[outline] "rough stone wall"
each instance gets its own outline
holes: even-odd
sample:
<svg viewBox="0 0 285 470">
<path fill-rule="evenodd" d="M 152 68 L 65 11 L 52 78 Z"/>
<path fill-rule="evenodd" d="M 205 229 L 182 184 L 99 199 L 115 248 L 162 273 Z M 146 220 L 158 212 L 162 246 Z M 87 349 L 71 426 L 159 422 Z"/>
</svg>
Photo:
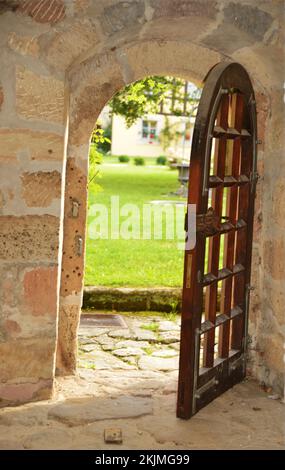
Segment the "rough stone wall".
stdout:
<svg viewBox="0 0 285 470">
<path fill-rule="evenodd" d="M 283 355 L 284 333 L 285 260 L 284 235 L 285 206 L 284 199 L 285 161 L 283 151 L 284 104 L 283 99 L 284 41 L 282 1 L 148 0 L 12 0 L 0 1 L 0 313 L 0 397 L 3 404 L 45 397 L 51 395 L 57 349 L 57 373 L 74 373 L 76 365 L 76 337 L 82 294 L 84 259 L 80 238 L 84 246 L 85 231 L 88 140 L 93 126 L 101 109 L 116 91 L 127 83 L 150 74 L 175 74 L 200 83 L 211 67 L 221 60 L 235 60 L 245 66 L 252 78 L 257 98 L 259 137 L 262 141 L 259 152 L 259 182 L 256 208 L 252 283 L 256 286 L 252 300 L 251 316 L 252 354 L 251 373 L 278 391 L 282 390 L 284 369 Z"/>
<path fill-rule="evenodd" d="M 26 15 L 22 7 L 30 2 L 1 2 L 0 19 L 0 168 L 0 360 L 0 404 L 11 403 L 50 396 L 53 383 L 57 321 L 60 255 L 62 174 L 64 167 L 64 137 L 66 130 L 65 107 L 65 84 L 64 73 L 50 69 L 45 63 L 45 49 L 42 39 L 51 32 L 51 25 L 45 21 L 36 21 Z"/>
</svg>

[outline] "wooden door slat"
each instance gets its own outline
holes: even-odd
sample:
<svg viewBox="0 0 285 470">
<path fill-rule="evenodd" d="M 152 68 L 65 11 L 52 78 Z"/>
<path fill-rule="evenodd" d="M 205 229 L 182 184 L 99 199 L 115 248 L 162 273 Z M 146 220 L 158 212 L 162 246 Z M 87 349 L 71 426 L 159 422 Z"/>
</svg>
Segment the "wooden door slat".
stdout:
<svg viewBox="0 0 285 470">
<path fill-rule="evenodd" d="M 244 139 L 252 137 L 251 136 L 250 132 L 246 129 L 233 128 L 233 127 L 224 128 L 221 126 L 215 126 L 214 129 L 213 136 L 216 138 L 226 137 L 228 139 L 233 139 L 240 138 Z"/>
<path fill-rule="evenodd" d="M 243 123 L 244 111 L 244 97 L 238 93 L 232 97 L 231 118 L 232 123 L 238 131 L 241 131 Z M 234 265 L 234 249 L 236 233 L 232 232 L 227 234 L 224 247 L 224 253 L 226 265 L 232 272 L 237 272 L 237 269 Z M 223 286 L 221 300 L 221 312 L 228 315 L 230 313 L 232 306 L 232 296 L 233 278 L 230 277 L 224 281 Z M 238 187 L 236 186 L 231 188 L 227 200 L 227 212 L 231 220 L 237 220 L 236 226 L 240 228 L 244 225 L 238 222 L 243 219 L 237 216 L 237 207 Z M 221 327 L 219 341 L 219 356 L 222 358 L 227 358 L 229 353 L 230 341 L 230 325 L 229 323 Z M 238 180 L 240 173 L 240 155 L 241 145 L 240 140 L 235 140 L 233 145 L 232 164 L 232 177 Z M 240 181 L 243 181 L 247 178 L 244 178 Z"/>
<path fill-rule="evenodd" d="M 217 150 L 215 147 L 214 164 L 214 171 L 218 178 L 223 179 L 225 175 L 227 146 L 227 140 L 225 134 L 223 138 L 219 138 Z M 208 271 L 218 278 L 219 275 L 220 235 L 219 233 L 210 238 L 209 245 Z M 205 315 L 208 320 L 215 324 L 217 307 L 217 283 L 211 283 L 206 295 L 205 310 Z M 203 364 L 204 367 L 212 367 L 214 360 L 215 330 L 210 330 L 205 337 L 204 343 Z M 228 127 L 229 95 L 224 95 L 222 98 L 219 111 L 217 118 L 217 126 L 221 126 L 223 129 Z M 223 187 L 218 186 L 212 190 L 212 198 L 211 205 L 218 217 L 222 217 L 223 199 Z"/>
</svg>

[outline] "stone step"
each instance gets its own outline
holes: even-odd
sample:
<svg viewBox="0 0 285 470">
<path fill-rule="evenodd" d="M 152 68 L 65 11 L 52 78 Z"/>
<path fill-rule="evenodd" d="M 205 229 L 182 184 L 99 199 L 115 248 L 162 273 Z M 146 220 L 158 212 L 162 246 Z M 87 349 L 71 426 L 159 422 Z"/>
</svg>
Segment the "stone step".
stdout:
<svg viewBox="0 0 285 470">
<path fill-rule="evenodd" d="M 181 298 L 182 292 L 181 288 L 120 288 L 102 287 L 90 286 L 84 288 L 83 309 L 90 309 L 124 311 L 153 311 L 171 313 L 169 312 L 180 313 L 181 311 Z"/>
</svg>

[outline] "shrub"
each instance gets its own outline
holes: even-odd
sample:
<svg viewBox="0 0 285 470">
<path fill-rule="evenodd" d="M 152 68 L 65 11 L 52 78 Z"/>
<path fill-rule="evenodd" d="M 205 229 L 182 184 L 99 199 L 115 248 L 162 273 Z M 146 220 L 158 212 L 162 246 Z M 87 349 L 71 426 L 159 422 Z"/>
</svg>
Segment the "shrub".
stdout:
<svg viewBox="0 0 285 470">
<path fill-rule="evenodd" d="M 89 190 L 96 192 L 100 191 L 102 189 L 97 180 L 101 176 L 99 168 L 103 160 L 103 156 L 101 152 L 99 151 L 97 147 L 97 143 L 93 142 L 91 142 L 89 150 L 89 179 L 88 184 Z"/>
<path fill-rule="evenodd" d="M 111 124 L 110 124 L 104 129 L 103 138 L 104 136 L 104 140 L 100 140 L 98 144 L 98 150 L 102 152 L 103 154 L 107 154 L 111 150 L 111 146 L 112 130 Z"/>
<path fill-rule="evenodd" d="M 131 160 L 130 159 L 129 157 L 125 155 L 122 155 L 118 157 L 119 162 L 122 163 L 127 163 Z"/>
<path fill-rule="evenodd" d="M 156 163 L 158 165 L 166 165 L 167 161 L 167 158 L 164 156 L 159 156 L 158 158 L 157 156 Z"/>
<path fill-rule="evenodd" d="M 134 164 L 137 166 L 141 166 L 145 165 L 145 161 L 143 157 L 135 157 L 134 160 Z"/>
</svg>

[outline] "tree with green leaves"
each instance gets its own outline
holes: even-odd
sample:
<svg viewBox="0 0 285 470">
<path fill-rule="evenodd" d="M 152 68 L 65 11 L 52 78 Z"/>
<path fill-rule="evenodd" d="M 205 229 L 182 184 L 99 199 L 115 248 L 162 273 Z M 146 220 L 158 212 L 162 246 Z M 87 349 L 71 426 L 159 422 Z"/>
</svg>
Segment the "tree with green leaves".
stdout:
<svg viewBox="0 0 285 470">
<path fill-rule="evenodd" d="M 88 183 L 89 189 L 92 187 L 93 192 L 100 191 L 102 187 L 97 183 L 96 178 L 100 176 L 100 172 L 98 167 L 102 162 L 103 157 L 101 152 L 97 149 L 99 144 L 104 144 L 105 142 L 110 143 L 110 139 L 104 135 L 104 130 L 100 128 L 97 128 L 92 131 L 89 152 L 89 179 Z"/>
<path fill-rule="evenodd" d="M 171 125 L 167 117 L 168 115 L 181 116 L 193 116 L 196 111 L 201 92 L 198 88 L 182 79 L 166 76 L 151 76 L 135 82 L 131 83 L 114 95 L 109 104 L 112 113 L 123 116 L 128 128 L 132 125 L 139 119 L 150 113 L 154 114 L 159 113 L 165 114 L 165 128 L 162 133 L 161 140 L 165 148 L 170 145 L 171 139 L 178 140 L 182 132 L 178 130 L 176 125 Z M 106 144 L 110 144 L 110 136 L 105 133 L 103 129 L 98 127 L 92 132 L 89 157 L 89 186 L 93 185 L 95 190 L 100 190 L 100 186 L 95 181 L 100 174 L 98 167 L 102 161 L 102 155 L 100 151 L 106 149 Z"/>
<path fill-rule="evenodd" d="M 150 113 L 155 114 L 161 112 L 161 106 L 166 111 L 161 113 L 176 116 L 191 116 L 195 113 L 201 93 L 200 89 L 182 79 L 165 76 L 151 76 L 128 85 L 117 93 L 112 99 L 109 104 L 113 113 L 124 117 L 128 128 L 135 123 L 137 119 L 141 118 Z M 184 104 L 185 100 L 185 92 L 187 97 L 186 104 Z"/>
</svg>

